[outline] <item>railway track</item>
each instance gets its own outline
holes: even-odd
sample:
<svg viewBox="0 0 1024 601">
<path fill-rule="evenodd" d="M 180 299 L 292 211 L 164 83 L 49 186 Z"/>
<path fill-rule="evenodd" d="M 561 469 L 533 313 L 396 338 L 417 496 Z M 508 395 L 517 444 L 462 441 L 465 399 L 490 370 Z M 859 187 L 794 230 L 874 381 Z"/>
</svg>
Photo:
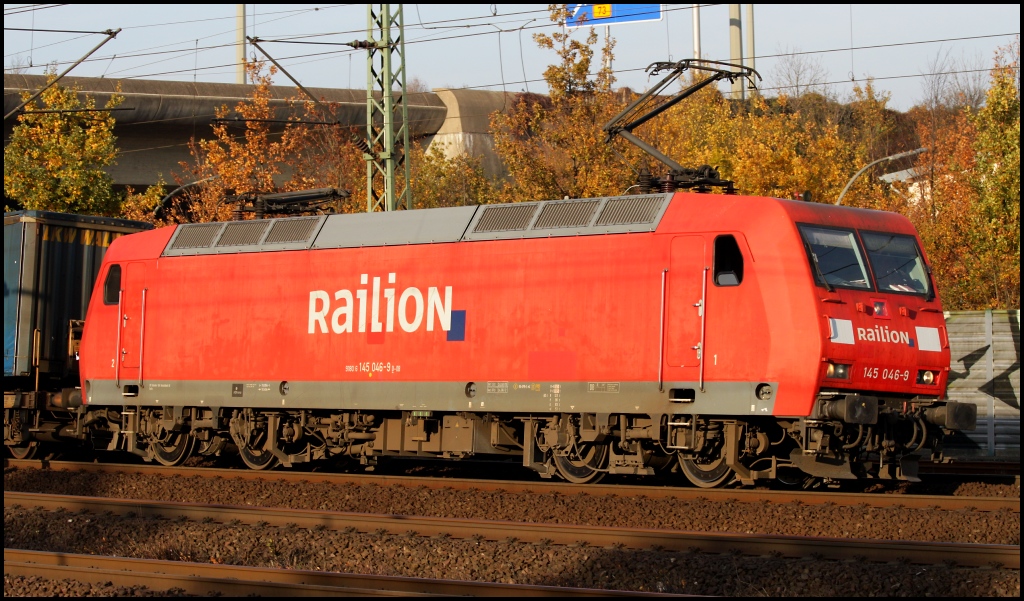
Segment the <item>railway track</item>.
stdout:
<svg viewBox="0 0 1024 601">
<path fill-rule="evenodd" d="M 1019 480 L 1020 472 L 1020 463 L 1003 461 L 954 461 L 940 463 L 922 462 L 919 468 L 921 474 L 926 475 L 986 476 L 1016 476 Z"/>
<path fill-rule="evenodd" d="M 4 506 L 101 513 L 171 519 L 182 518 L 198 522 L 264 524 L 277 527 L 324 528 L 364 533 L 386 532 L 393 534 L 564 545 L 577 545 L 691 552 L 840 560 L 859 559 L 874 562 L 906 562 L 929 565 L 957 565 L 967 567 L 1000 567 L 1019 571 L 1020 546 L 1002 545 L 851 539 L 683 531 L 507 522 L 483 520 L 351 513 L 224 505 L 214 505 L 4 492 Z"/>
<path fill-rule="evenodd" d="M 109 583 L 115 586 L 144 586 L 153 591 L 175 589 L 198 595 L 261 596 L 265 597 L 324 596 L 496 596 L 536 597 L 545 596 L 573 597 L 665 596 L 657 593 L 450 580 L 416 578 L 210 564 L 159 560 L 4 549 L 4 574 Z"/>
<path fill-rule="evenodd" d="M 831 504 L 852 506 L 863 505 L 874 507 L 900 507 L 927 509 L 993 511 L 1008 510 L 1020 513 L 1020 499 L 1000 497 L 963 497 L 937 495 L 854 493 L 831 491 L 789 491 L 746 489 L 703 489 L 646 485 L 598 484 L 575 485 L 563 482 L 532 482 L 497 480 L 309 472 L 258 472 L 237 469 L 195 468 L 184 474 L 212 478 L 236 478 L 246 480 L 275 480 L 294 483 L 305 482 L 316 483 L 323 482 L 344 485 L 367 485 L 441 488 L 544 494 L 582 494 L 605 496 L 663 498 L 683 500 L 704 499 L 713 501 L 766 502 L 782 504 Z M 19 460 L 7 459 L 4 466 L 33 469 L 177 476 L 183 475 L 183 469 L 151 465 L 108 464 L 37 460 Z"/>
</svg>

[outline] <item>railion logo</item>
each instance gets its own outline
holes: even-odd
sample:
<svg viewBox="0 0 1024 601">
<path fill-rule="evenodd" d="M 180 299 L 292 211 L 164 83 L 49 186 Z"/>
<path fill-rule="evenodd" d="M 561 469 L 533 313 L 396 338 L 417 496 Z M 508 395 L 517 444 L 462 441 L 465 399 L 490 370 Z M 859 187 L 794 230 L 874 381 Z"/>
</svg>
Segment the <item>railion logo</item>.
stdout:
<svg viewBox="0 0 1024 601">
<path fill-rule="evenodd" d="M 886 326 L 876 326 L 872 328 L 857 328 L 857 338 L 862 341 L 883 342 L 897 344 L 904 344 L 910 346 L 914 346 L 913 339 L 911 339 L 908 332 L 893 330 Z"/>
<path fill-rule="evenodd" d="M 408 287 L 396 295 L 397 287 L 381 287 L 381 277 L 373 277 L 371 289 L 339 289 L 331 295 L 325 290 L 314 290 L 309 293 L 308 334 L 332 332 L 338 334 L 357 332 L 394 332 L 396 320 L 402 331 L 411 333 L 421 329 L 425 325 L 426 331 L 434 331 L 435 325 L 449 334 L 448 340 L 462 340 L 465 326 L 465 311 L 456 311 L 457 338 L 453 338 L 452 286 L 444 286 L 442 295 L 440 287 L 428 287 L 425 295 L 418 287 Z M 396 285 L 396 273 L 388 273 L 387 284 Z M 360 274 L 360 285 L 368 286 L 369 274 Z"/>
</svg>

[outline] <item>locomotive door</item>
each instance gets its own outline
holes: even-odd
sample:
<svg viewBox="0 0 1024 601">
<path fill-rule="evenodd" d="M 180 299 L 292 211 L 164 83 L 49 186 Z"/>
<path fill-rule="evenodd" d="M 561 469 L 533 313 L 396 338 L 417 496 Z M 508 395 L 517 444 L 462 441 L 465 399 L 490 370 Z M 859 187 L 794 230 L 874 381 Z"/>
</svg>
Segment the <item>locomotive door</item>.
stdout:
<svg viewBox="0 0 1024 601">
<path fill-rule="evenodd" d="M 671 367 L 699 368 L 702 354 L 702 318 L 704 310 L 705 242 L 702 236 L 680 236 L 672 239 L 671 248 L 670 267 L 668 275 L 665 344 L 666 364 Z M 691 374 L 687 373 L 681 376 L 690 380 Z M 697 380 L 698 373 L 694 370 L 692 377 Z"/>
<path fill-rule="evenodd" d="M 141 372 L 142 348 L 144 332 L 145 300 L 145 263 L 129 263 L 126 267 L 126 273 L 122 295 L 123 303 L 123 309 L 120 340 L 121 344 L 121 373 L 120 378 L 123 382 L 130 383 L 141 382 Z"/>
</svg>

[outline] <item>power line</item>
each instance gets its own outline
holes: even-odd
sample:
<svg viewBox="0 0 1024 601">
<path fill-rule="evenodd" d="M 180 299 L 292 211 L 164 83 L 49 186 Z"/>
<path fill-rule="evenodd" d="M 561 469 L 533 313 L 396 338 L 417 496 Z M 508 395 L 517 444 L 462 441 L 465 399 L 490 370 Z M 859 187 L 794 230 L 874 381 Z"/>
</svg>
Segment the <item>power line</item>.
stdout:
<svg viewBox="0 0 1024 601">
<path fill-rule="evenodd" d="M 211 49 L 226 47 L 233 47 L 237 45 L 237 42 L 231 42 L 226 44 L 222 44 L 201 49 L 197 46 L 191 49 L 184 49 L 177 51 L 166 51 L 169 52 L 188 52 L 195 53 L 197 61 L 199 52 L 204 52 Z M 172 60 L 177 57 L 171 57 L 166 59 L 126 68 L 110 73 L 113 75 L 138 68 Z M 263 22 L 264 24 L 279 21 L 297 16 L 303 14 L 320 10 L 319 7 L 313 9 L 309 9 L 293 14 L 275 19 L 271 19 Z M 234 32 L 236 30 L 233 29 L 228 31 L 196 39 L 206 39 Z M 335 5 L 338 6 L 351 6 L 349 5 Z M 279 11 L 282 12 L 295 12 L 293 11 Z M 266 13 L 269 14 L 281 14 L 279 13 Z M 194 65 L 193 70 L 197 69 Z"/>
<path fill-rule="evenodd" d="M 1018 35 L 1018 33 L 1003 33 L 940 39 L 870 45 L 854 47 L 854 50 L 861 50 L 947 42 L 952 41 L 961 41 Z M 849 51 L 849 47 L 808 51 L 803 51 L 756 56 L 755 59 L 779 58 L 783 57 Z M 495 35 L 497 31 L 487 31 L 470 34 L 425 40 L 410 40 L 405 43 L 416 43 L 440 41 L 457 38 L 481 35 Z M 302 54 L 279 59 L 285 61 L 302 58 L 346 53 L 354 50 L 338 50 L 340 51 Z M 347 43 L 315 42 L 310 42 L 283 40 L 262 40 L 266 42 L 282 42 L 286 43 L 343 46 Z M 172 74 L 189 70 L 171 71 L 152 74 L 134 75 L 127 78 L 140 78 Z M 613 70 L 614 74 L 644 71 L 645 67 Z M 237 66 L 237 62 L 200 68 L 204 70 Z M 525 79 L 519 82 L 510 83 L 523 83 L 543 81 L 543 79 Z M 471 86 L 472 88 L 481 87 L 495 87 L 501 84 L 489 84 L 480 86 Z M 228 46 L 233 44 L 225 44 L 209 48 Z M 183 50 L 166 52 L 185 52 Z M 532 29 L 538 26 L 525 28 Z"/>
<path fill-rule="evenodd" d="M 184 54 L 217 49 L 237 45 L 233 43 L 224 43 L 205 47 L 169 50 L 164 51 L 131 53 L 108 57 L 98 57 L 90 59 L 89 62 L 95 61 L 120 60 L 145 56 L 155 56 L 165 54 Z M 1004 34 L 989 34 L 974 36 L 968 36 L 887 44 L 866 45 L 852 48 L 852 50 L 862 50 L 956 41 L 961 41 L 1018 35 L 1014 32 Z M 264 40 L 268 42 L 321 45 L 347 45 L 340 42 L 318 42 L 301 40 L 297 38 L 317 37 L 362 32 L 361 29 L 347 32 L 336 32 L 317 34 L 308 34 L 293 37 Z M 484 35 L 493 35 L 501 32 L 491 30 L 439 37 L 430 36 L 426 38 L 407 40 L 408 44 L 442 41 Z M 755 57 L 760 59 L 775 58 L 790 56 L 821 54 L 851 50 L 850 47 L 842 48 L 763 55 Z M 489 17 L 468 17 L 426 22 L 432 24 L 479 20 Z M 112 75 L 165 61 L 157 61 L 152 63 L 124 68 L 110 74 Z M 280 11 L 272 14 L 279 14 L 290 13 L 288 18 L 298 13 L 318 11 L 322 9 L 318 8 L 301 11 Z M 544 23 L 539 25 L 522 27 L 516 29 L 535 29 L 555 27 L 555 24 Z M 508 16 L 526 14 L 534 14 L 546 12 L 542 10 L 520 11 L 501 16 Z M 178 71 L 168 71 L 159 73 L 131 76 L 133 78 L 172 74 Z M 692 10 L 691 5 L 678 8 L 669 8 L 668 11 L 685 10 Z M 199 39 L 205 39 L 231 33 L 234 29 Z M 474 27 L 493 26 L 492 22 L 464 26 Z M 206 70 L 228 66 L 228 64 L 202 68 Z M 332 5 L 323 9 L 332 8 L 351 5 Z M 299 55 L 284 59 L 304 57 L 315 55 Z M 223 18 L 212 18 L 208 20 L 227 19 Z M 702 6 L 716 6 L 710 3 Z M 58 61 L 57 65 L 63 64 Z M 204 21 L 208 19 L 194 21 Z"/>
<path fill-rule="evenodd" d="M 104 60 L 114 61 L 145 56 L 178 55 L 235 46 L 235 42 L 201 47 L 196 47 L 162 51 L 115 55 L 111 57 L 100 57 L 89 59 L 90 62 Z M 854 47 L 853 50 L 863 50 L 980 39 L 1020 35 L 1016 33 L 1006 33 L 1002 34 L 989 34 L 886 44 L 879 44 Z M 202 67 L 126 76 L 124 78 L 133 79 L 177 74 L 190 71 L 195 72 L 201 70 L 209 72 L 213 70 L 237 66 L 236 62 Z M 407 43 L 417 43 L 436 42 L 475 36 L 501 34 L 497 30 L 484 31 L 440 37 L 435 37 L 433 33 L 426 39 L 408 40 Z M 852 50 L 847 47 L 840 48 L 761 55 L 757 59 L 778 58 L 792 56 L 822 54 Z M 268 40 L 285 43 L 300 43 L 322 45 L 344 45 L 340 43 L 306 41 L 295 39 L 320 36 L 337 35 L 344 32 L 334 32 L 321 34 L 308 34 L 291 38 Z M 304 63 L 319 61 L 335 55 L 342 55 L 353 50 L 339 50 L 341 51 L 300 54 L 280 59 L 286 61 L 312 57 L 322 57 Z M 482 20 L 488 16 L 429 21 L 424 24 L 451 23 Z M 166 59 L 150 63 L 125 68 L 111 73 L 112 75 L 177 58 L 177 56 L 171 56 Z M 280 11 L 274 14 L 289 13 L 289 18 L 303 12 L 312 12 L 318 9 L 299 11 Z M 547 11 L 535 10 L 537 11 L 520 11 L 501 16 L 542 13 Z M 516 29 L 534 29 L 557 26 L 553 23 L 526 27 Z M 642 68 L 613 70 L 618 74 L 641 71 Z M 524 77 L 519 83 L 525 84 L 542 81 L 544 79 L 528 79 Z M 495 87 L 502 84 L 485 84 L 469 88 L 484 88 Z M 481 23 L 464 26 L 473 27 L 493 25 L 493 23 Z M 233 30 L 208 36 L 206 38 L 232 33 Z M 671 11 L 688 9 L 692 8 L 688 5 L 682 8 L 670 8 Z M 331 8 L 350 5 L 334 5 L 326 8 Z M 227 19 L 225 18 L 213 18 L 208 20 Z M 897 78 L 914 76 L 893 76 Z M 888 79 L 879 77 L 874 79 Z"/>
<path fill-rule="evenodd" d="M 155 55 L 202 51 L 232 46 L 236 45 L 236 43 L 221 44 L 198 48 L 193 47 L 179 50 L 169 50 L 157 52 L 148 52 L 148 50 L 194 42 L 190 40 L 159 45 L 141 49 L 135 53 L 129 53 L 117 55 L 94 57 L 85 62 L 98 62 L 116 59 L 124 59 Z M 343 4 L 307 9 L 271 12 L 263 15 L 289 14 L 288 16 L 264 21 L 264 24 L 274 22 L 307 13 L 353 5 Z M 124 29 L 134 29 L 217 20 L 233 19 L 237 18 L 232 16 L 176 22 L 172 23 L 143 25 L 129 27 Z M 207 39 L 233 33 L 235 29 L 231 29 L 204 36 L 197 39 Z M 52 64 L 58 66 L 71 61 L 56 61 Z M 4 56 L 6 58 L 23 52 L 17 52 Z"/>
<path fill-rule="evenodd" d="M 34 47 L 34 50 L 37 50 L 48 47 L 62 44 L 81 39 L 90 35 L 92 35 L 91 33 L 77 36 L 37 47 Z M 5 59 L 10 57 L 20 55 L 24 52 L 16 52 L 10 54 L 4 55 Z"/>
<path fill-rule="evenodd" d="M 500 15 L 486 15 L 477 17 L 464 17 L 434 21 L 423 22 L 406 26 L 406 30 L 415 29 L 436 29 L 440 27 L 428 27 L 428 25 L 434 25 L 442 23 L 455 23 L 463 21 L 471 21 L 485 19 L 492 19 Z M 307 34 L 281 38 L 275 41 L 281 41 L 285 39 L 296 40 L 311 37 L 321 37 L 346 34 L 359 33 L 365 29 Z M 522 18 L 503 21 L 490 21 L 486 23 L 463 25 L 454 25 L 439 28 L 452 28 L 484 27 L 504 23 L 520 22 Z M 506 13 L 499 16 L 505 17 L 540 14 L 538 15 L 550 14 L 549 9 L 536 9 L 538 10 L 521 11 Z M 692 10 L 693 5 L 685 5 L 677 8 L 667 8 L 664 12 L 671 12 L 683 10 Z M 719 4 L 702 4 L 698 7 L 708 7 L 719 6 Z M 557 27 L 553 22 L 542 25 L 548 27 Z M 596 21 L 589 24 L 596 25 Z"/>
<path fill-rule="evenodd" d="M 107 32 L 72 30 L 37 29 L 39 28 L 22 28 L 4 27 L 4 31 L 21 31 L 30 32 L 53 33 L 87 34 L 103 34 Z"/>
<path fill-rule="evenodd" d="M 874 49 L 944 42 L 962 41 L 1019 35 L 1019 31 L 1014 33 L 994 34 L 986 34 L 982 35 L 928 40 L 911 42 L 903 42 L 887 44 L 880 44 L 864 46 L 840 48 L 812 51 L 802 51 L 769 55 L 760 55 L 753 58 L 757 59 L 775 58 L 813 54 L 823 54 L 837 52 L 846 52 L 852 50 L 859 50 Z"/>
<path fill-rule="evenodd" d="M 237 18 L 236 16 L 231 16 L 227 17 L 215 17 L 163 23 L 158 23 L 125 27 L 124 29 L 137 29 L 168 26 L 223 20 L 233 20 Z M 337 5 L 329 5 L 322 7 L 316 7 L 309 9 L 298 9 L 261 13 L 261 16 L 266 16 L 282 14 L 287 14 L 315 12 L 334 8 L 352 6 L 351 4 L 339 4 Z M 271 21 L 263 21 L 266 23 Z"/>
<path fill-rule="evenodd" d="M 885 80 L 904 79 L 919 77 L 927 77 L 943 75 L 965 74 L 990 72 L 995 69 L 990 68 L 983 69 L 956 70 L 940 72 L 900 75 L 858 78 L 813 84 L 813 86 L 817 86 L 836 85 L 846 83 L 854 83 Z M 760 90 L 777 90 L 791 88 L 795 86 L 775 86 L 766 88 L 760 88 Z M 1019 70 L 1019 67 L 1011 67 L 1015 70 Z"/>
<path fill-rule="evenodd" d="M 14 7 L 7 9 L 5 9 L 4 16 L 8 16 L 52 8 L 67 6 L 67 4 L 50 4 L 48 5 L 28 5 L 20 7 Z"/>
<path fill-rule="evenodd" d="M 834 82 L 821 85 L 829 85 L 850 82 L 861 82 L 871 80 L 901 79 L 906 78 L 958 73 L 981 72 L 989 71 L 989 69 L 980 69 L 942 73 L 931 73 L 907 75 L 858 78 Z M 238 63 L 232 62 L 193 69 L 186 69 L 139 75 L 128 76 L 123 79 L 138 79 L 163 75 L 168 75 L 199 70 L 205 71 L 223 68 L 236 67 Z M 319 52 L 295 55 L 278 59 L 283 62 L 296 59 L 314 57 L 324 57 L 315 60 L 323 60 L 332 56 L 355 52 L 354 49 Z M 611 73 L 618 74 L 641 72 L 645 71 L 647 67 L 634 67 L 636 68 L 615 69 Z M 505 85 L 513 85 L 543 82 L 545 78 L 535 78 L 516 81 L 505 82 Z M 460 89 L 483 89 L 502 86 L 502 83 L 492 83 L 465 87 Z M 779 88 L 761 88 L 767 90 L 784 88 L 789 86 L 783 86 Z M 928 43 L 931 41 L 912 42 L 915 43 Z M 836 50 L 817 51 L 820 52 L 832 52 Z M 787 56 L 783 55 L 772 55 L 772 57 Z"/>
</svg>

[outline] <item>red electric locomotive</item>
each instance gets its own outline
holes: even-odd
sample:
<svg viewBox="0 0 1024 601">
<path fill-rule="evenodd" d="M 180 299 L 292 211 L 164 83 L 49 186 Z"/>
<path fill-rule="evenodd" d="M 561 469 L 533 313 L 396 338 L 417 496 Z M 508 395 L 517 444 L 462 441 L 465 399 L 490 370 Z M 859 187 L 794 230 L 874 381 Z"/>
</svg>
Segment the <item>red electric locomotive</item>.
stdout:
<svg viewBox="0 0 1024 601">
<path fill-rule="evenodd" d="M 624 137 L 669 167 L 657 181 L 642 171 L 638 195 L 368 214 L 319 216 L 181 225 L 127 236 L 112 243 L 98 276 L 81 341 L 81 396 L 65 391 L 74 424 L 53 426 L 104 448 L 126 450 L 171 466 L 196 453 L 211 454 L 233 449 L 254 470 L 346 454 L 369 466 L 387 457 L 514 458 L 543 475 L 590 483 L 609 473 L 647 475 L 660 468 L 678 470 L 699 487 L 774 478 L 914 478 L 920 450 L 940 451 L 943 432 L 975 427 L 976 406 L 944 400 L 951 354 L 943 314 L 919 240 L 910 222 L 898 214 L 740 195 L 709 166 L 687 170 L 634 136 L 633 129 L 713 81 L 757 75 L 740 67 L 683 61 L 652 66 L 671 73 L 604 127 L 610 138 Z M 674 95 L 658 95 L 691 67 L 709 75 Z M 727 195 L 701 194 L 721 186 Z"/>
<path fill-rule="evenodd" d="M 700 486 L 777 477 L 787 468 L 824 478 L 913 477 L 917 450 L 936 445 L 942 430 L 973 427 L 973 406 L 943 400 L 950 356 L 941 307 L 912 224 L 897 214 L 776 199 L 677 192 L 673 193 L 397 212 L 182 225 L 126 236 L 109 247 L 89 310 L 81 349 L 84 404 L 112 427 L 111 448 L 122 447 L 162 463 L 177 464 L 194 451 L 215 452 L 232 442 L 247 465 L 258 469 L 347 453 L 370 465 L 387 456 L 459 457 L 513 454 L 538 472 L 584 483 L 608 473 L 647 474 L 671 461 Z"/>
</svg>

